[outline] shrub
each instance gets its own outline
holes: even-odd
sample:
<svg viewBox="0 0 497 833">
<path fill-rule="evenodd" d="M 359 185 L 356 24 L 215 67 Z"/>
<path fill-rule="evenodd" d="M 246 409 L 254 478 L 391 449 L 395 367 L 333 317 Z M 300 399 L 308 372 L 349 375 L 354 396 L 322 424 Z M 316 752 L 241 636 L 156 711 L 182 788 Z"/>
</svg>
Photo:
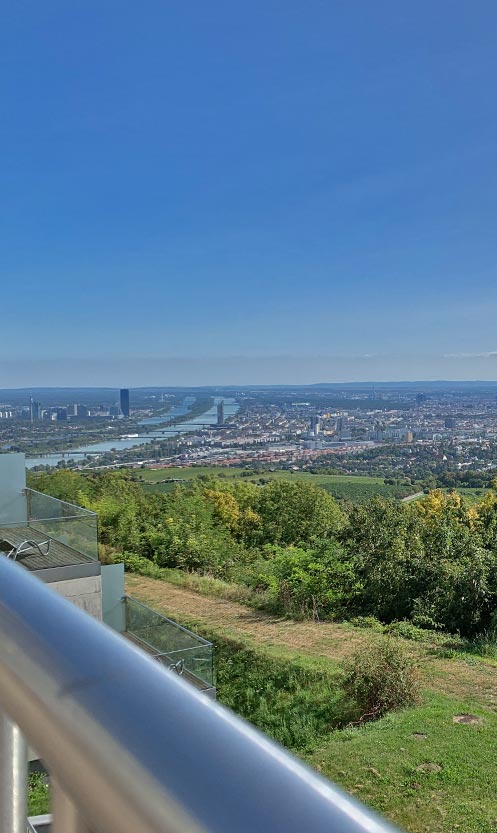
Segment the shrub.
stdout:
<svg viewBox="0 0 497 833">
<path fill-rule="evenodd" d="M 332 539 L 313 549 L 305 549 L 298 547 L 265 547 L 265 560 L 254 563 L 252 571 L 252 585 L 255 589 L 267 591 L 273 611 L 284 613 L 296 618 L 337 618 L 342 615 L 356 584 L 351 563 L 341 545 Z"/>
<path fill-rule="evenodd" d="M 378 644 L 371 644 L 367 650 L 362 649 L 351 660 L 347 668 L 343 685 L 347 694 L 356 704 L 360 722 L 379 718 L 389 711 L 413 705 L 419 700 L 419 678 L 412 660 L 401 646 L 388 639 Z"/>
<path fill-rule="evenodd" d="M 357 616 L 350 619 L 350 623 L 355 627 L 366 629 L 370 629 L 379 632 L 383 632 L 384 628 L 383 624 L 374 616 Z"/>
<path fill-rule="evenodd" d="M 133 572 L 151 578 L 160 579 L 163 572 L 160 567 L 148 559 L 128 552 L 122 552 L 122 559 L 125 565 L 125 569 L 130 572 Z"/>
<path fill-rule="evenodd" d="M 426 631 L 422 630 L 411 622 L 409 621 L 404 620 L 393 622 L 386 626 L 385 627 L 385 633 L 394 636 L 414 641 L 422 641 L 426 640 Z"/>
</svg>

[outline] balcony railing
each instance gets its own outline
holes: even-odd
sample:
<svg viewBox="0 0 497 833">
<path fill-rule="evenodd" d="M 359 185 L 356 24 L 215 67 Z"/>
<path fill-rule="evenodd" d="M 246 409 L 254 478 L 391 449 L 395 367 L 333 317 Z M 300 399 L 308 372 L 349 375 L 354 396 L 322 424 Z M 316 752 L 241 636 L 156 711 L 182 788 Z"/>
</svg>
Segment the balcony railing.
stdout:
<svg viewBox="0 0 497 833">
<path fill-rule="evenodd" d="M 26 520 L 11 523 L 3 521 L 0 526 L 0 542 L 4 542 L 2 549 L 6 550 L 6 545 L 15 550 L 23 541 L 33 541 L 38 544 L 50 542 L 49 546 L 42 548 L 43 553 L 47 549 L 46 557 L 42 559 L 40 551 L 33 547 L 30 553 L 36 557 L 30 559 L 32 563 L 25 563 L 31 569 L 39 569 L 49 566 L 64 566 L 98 560 L 97 525 L 97 515 L 93 512 L 31 489 L 25 489 L 26 505 Z"/>
<path fill-rule="evenodd" d="M 385 833 L 391 829 L 387 823 L 307 768 L 256 730 L 164 669 L 131 644 L 72 605 L 9 559 L 0 558 L 0 715 L 0 833 L 26 833 L 26 738 L 43 760 L 52 778 L 53 833 L 274 833 Z"/>
<path fill-rule="evenodd" d="M 214 685 L 213 654 L 213 644 L 129 596 L 124 596 L 126 635 L 163 665 L 183 677 L 183 675 L 200 689 L 211 689 Z"/>
<path fill-rule="evenodd" d="M 81 553 L 92 560 L 98 560 L 97 514 L 80 507 L 28 488 L 26 489 L 28 520 L 29 526 L 47 536 Z"/>
</svg>

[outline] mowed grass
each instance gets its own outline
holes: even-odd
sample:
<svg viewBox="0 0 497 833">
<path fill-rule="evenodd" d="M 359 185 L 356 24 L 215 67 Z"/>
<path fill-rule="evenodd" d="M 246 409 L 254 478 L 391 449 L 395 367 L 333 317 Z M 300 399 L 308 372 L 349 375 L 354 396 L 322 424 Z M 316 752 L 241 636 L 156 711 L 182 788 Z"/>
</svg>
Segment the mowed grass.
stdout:
<svg viewBox="0 0 497 833">
<path fill-rule="evenodd" d="M 430 646 L 400 640 L 416 661 L 422 678 L 422 699 L 419 706 L 389 714 L 381 720 L 356 728 L 334 729 L 330 726 L 311 734 L 307 749 L 301 738 L 294 750 L 319 771 L 411 833 L 497 833 L 497 669 L 473 657 L 449 658 L 436 654 Z M 300 697 L 294 689 L 285 695 L 291 700 L 292 719 L 305 728 L 307 718 L 323 710 L 323 685 L 311 682 L 319 676 L 339 682 L 341 665 L 353 652 L 367 650 L 369 643 L 386 637 L 360 628 L 326 622 L 297 622 L 256 611 L 234 601 L 202 595 L 191 588 L 129 574 L 126 585 L 131 594 L 173 618 L 198 630 L 218 642 L 221 655 L 225 650 L 225 640 L 230 639 L 270 660 L 304 666 L 311 676 Z M 241 690 L 233 694 L 223 666 L 219 699 L 227 692 L 227 703 L 243 702 L 243 687 L 247 681 L 252 699 L 260 697 L 269 703 L 269 711 L 278 706 L 270 685 L 261 678 L 259 688 L 250 676 L 240 681 Z M 454 716 L 472 714 L 481 721 L 473 726 L 454 723 Z M 261 725 L 269 732 L 271 726 L 266 715 Z M 236 674 L 243 673 L 239 663 Z"/>
<path fill-rule="evenodd" d="M 419 707 L 389 714 L 380 721 L 355 729 L 334 732 L 326 742 L 308 758 L 311 765 L 411 833 L 456 833 L 494 833 L 497 829 L 497 800 L 495 788 L 497 773 L 497 716 L 493 711 L 467 699 L 460 700 L 426 692 Z M 464 725 L 453 722 L 454 715 L 471 713 L 482 720 L 481 725 Z"/>
<path fill-rule="evenodd" d="M 202 477 L 219 477 L 225 479 L 240 479 L 244 481 L 259 483 L 274 480 L 283 480 L 289 482 L 305 481 L 325 489 L 338 499 L 362 502 L 378 495 L 385 497 L 400 498 L 416 492 L 415 488 L 410 486 L 397 486 L 385 484 L 383 478 L 358 475 L 335 475 L 313 474 L 309 472 L 282 470 L 258 472 L 239 467 L 199 466 L 159 469 L 141 469 L 136 473 L 141 482 L 151 491 L 168 492 L 181 482 L 186 482 Z"/>
</svg>

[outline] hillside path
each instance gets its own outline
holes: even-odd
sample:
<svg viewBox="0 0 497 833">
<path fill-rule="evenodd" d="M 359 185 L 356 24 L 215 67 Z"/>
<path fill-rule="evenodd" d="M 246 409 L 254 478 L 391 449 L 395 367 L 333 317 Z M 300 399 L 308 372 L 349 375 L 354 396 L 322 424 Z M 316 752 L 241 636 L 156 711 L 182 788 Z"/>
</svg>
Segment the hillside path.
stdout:
<svg viewBox="0 0 497 833">
<path fill-rule="evenodd" d="M 232 638 L 255 644 L 287 649 L 298 653 L 327 658 L 337 663 L 379 637 L 370 631 L 330 622 L 295 621 L 270 615 L 235 602 L 200 594 L 186 588 L 163 581 L 131 574 L 126 574 L 126 587 L 129 594 L 175 620 L 194 628 L 196 625 Z M 412 652 L 418 661 L 426 687 L 447 695 L 473 701 L 497 710 L 497 668 L 480 662 L 467 662 L 462 659 L 442 659 L 430 652 L 429 647 L 417 643 L 404 641 L 405 646 Z"/>
</svg>

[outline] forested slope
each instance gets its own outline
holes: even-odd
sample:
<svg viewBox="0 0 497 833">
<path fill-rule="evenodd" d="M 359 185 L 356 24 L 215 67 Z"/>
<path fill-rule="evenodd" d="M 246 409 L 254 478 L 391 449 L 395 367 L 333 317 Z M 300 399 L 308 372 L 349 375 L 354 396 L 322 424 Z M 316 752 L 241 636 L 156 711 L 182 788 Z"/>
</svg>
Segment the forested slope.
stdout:
<svg viewBox="0 0 497 833">
<path fill-rule="evenodd" d="M 266 609 L 298 618 L 345 620 L 360 616 L 375 617 L 385 623 L 407 620 L 417 627 L 448 630 L 469 637 L 484 633 L 491 638 L 497 623 L 497 492 L 492 490 L 478 503 L 469 506 L 458 494 L 433 491 L 423 499 L 408 504 L 376 498 L 362 504 L 339 504 L 324 490 L 305 482 L 274 481 L 264 485 L 217 478 L 183 484 L 164 494 L 147 494 L 130 472 L 116 471 L 88 477 L 64 470 L 51 475 L 30 475 L 36 488 L 90 508 L 99 514 L 101 555 L 104 560 L 125 559 L 131 569 L 139 557 L 154 565 L 210 575 L 247 587 Z"/>
</svg>

